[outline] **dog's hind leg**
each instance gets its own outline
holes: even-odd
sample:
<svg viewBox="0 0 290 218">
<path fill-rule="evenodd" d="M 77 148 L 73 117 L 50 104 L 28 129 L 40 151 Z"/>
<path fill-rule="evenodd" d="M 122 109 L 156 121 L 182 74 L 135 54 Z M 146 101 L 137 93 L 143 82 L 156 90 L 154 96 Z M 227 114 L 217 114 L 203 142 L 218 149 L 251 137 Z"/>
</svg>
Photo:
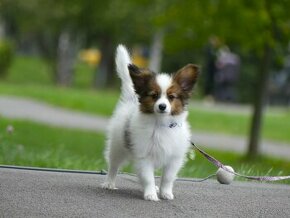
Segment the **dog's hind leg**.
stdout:
<svg viewBox="0 0 290 218">
<path fill-rule="evenodd" d="M 111 148 L 107 151 L 107 155 L 108 171 L 107 178 L 105 183 L 103 183 L 102 187 L 106 189 L 117 189 L 115 185 L 115 182 L 118 171 L 120 167 L 125 161 L 125 160 L 127 156 L 125 151 L 124 153 L 124 149 L 121 148 L 116 146 L 117 147 L 109 147 Z"/>
</svg>

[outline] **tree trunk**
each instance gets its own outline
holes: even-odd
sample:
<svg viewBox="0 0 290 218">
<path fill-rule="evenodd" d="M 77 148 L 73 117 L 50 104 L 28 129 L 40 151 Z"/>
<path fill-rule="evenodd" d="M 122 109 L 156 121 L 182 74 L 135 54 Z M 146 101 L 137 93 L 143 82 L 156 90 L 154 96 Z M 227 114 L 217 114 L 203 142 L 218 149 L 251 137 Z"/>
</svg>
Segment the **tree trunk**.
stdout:
<svg viewBox="0 0 290 218">
<path fill-rule="evenodd" d="M 257 88 L 256 96 L 254 102 L 253 109 L 253 113 L 250 130 L 250 135 L 248 147 L 247 156 L 249 158 L 255 158 L 259 155 L 260 151 L 260 141 L 261 129 L 263 122 L 263 116 L 264 108 L 266 103 L 267 95 L 268 82 L 269 82 L 270 67 L 271 51 L 269 46 L 265 45 L 263 53 L 261 59 L 260 63 L 259 76 L 259 82 Z"/>
<path fill-rule="evenodd" d="M 5 39 L 6 38 L 5 23 L 0 17 L 0 39 Z"/>
<path fill-rule="evenodd" d="M 76 43 L 71 34 L 70 31 L 64 29 L 60 34 L 58 41 L 57 54 L 56 72 L 57 80 L 57 84 L 61 85 L 62 86 L 67 86 L 71 85 L 73 76 L 75 58 L 76 56 Z"/>
<path fill-rule="evenodd" d="M 160 72 L 161 68 L 162 60 L 163 42 L 164 35 L 164 31 L 161 29 L 154 34 L 152 43 L 150 53 L 149 69 L 157 73 Z"/>
<path fill-rule="evenodd" d="M 95 74 L 94 85 L 95 88 L 105 88 L 112 84 L 114 79 L 113 80 L 114 76 L 113 74 L 114 70 L 114 61 L 113 44 L 110 38 L 106 36 L 105 35 L 102 39 L 101 50 L 101 59 L 100 64 Z"/>
</svg>

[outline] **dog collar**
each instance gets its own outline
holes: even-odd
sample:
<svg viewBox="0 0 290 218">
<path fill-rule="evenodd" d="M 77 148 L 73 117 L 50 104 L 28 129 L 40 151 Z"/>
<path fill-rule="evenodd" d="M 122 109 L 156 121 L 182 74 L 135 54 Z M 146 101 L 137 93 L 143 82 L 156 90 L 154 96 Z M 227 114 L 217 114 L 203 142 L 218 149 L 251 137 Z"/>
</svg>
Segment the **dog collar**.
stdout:
<svg viewBox="0 0 290 218">
<path fill-rule="evenodd" d="M 171 123 L 170 123 L 168 127 L 171 128 L 173 128 L 177 126 L 178 124 L 175 122 Z"/>
<path fill-rule="evenodd" d="M 172 122 L 168 124 L 161 124 L 158 126 L 162 127 L 169 128 L 181 127 L 182 126 L 181 122 L 180 124 L 176 122 Z"/>
<path fill-rule="evenodd" d="M 169 124 L 168 127 L 171 128 L 180 127 L 183 125 L 181 124 L 176 123 L 178 122 L 173 122 Z"/>
</svg>

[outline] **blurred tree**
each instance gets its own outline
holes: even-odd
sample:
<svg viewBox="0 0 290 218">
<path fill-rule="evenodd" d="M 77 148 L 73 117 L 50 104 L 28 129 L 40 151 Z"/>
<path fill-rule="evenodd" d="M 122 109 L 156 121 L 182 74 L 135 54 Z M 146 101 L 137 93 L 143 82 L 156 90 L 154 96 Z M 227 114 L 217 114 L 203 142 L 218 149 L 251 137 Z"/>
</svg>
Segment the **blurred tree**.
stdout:
<svg viewBox="0 0 290 218">
<path fill-rule="evenodd" d="M 163 44 L 164 32 L 162 28 L 154 33 L 153 38 L 151 45 L 150 54 L 149 68 L 154 72 L 161 72 L 162 55 L 163 49 Z"/>
<path fill-rule="evenodd" d="M 290 31 L 289 25 L 290 19 L 289 13 L 284 9 L 289 7 L 290 5 L 289 1 L 281 0 L 277 1 L 261 0 L 259 1 L 228 1 L 222 4 L 220 3 L 217 8 L 218 13 L 216 13 L 214 19 L 218 20 L 220 26 L 225 28 L 219 28 L 218 34 L 224 37 L 226 41 L 230 41 L 240 45 L 240 46 L 244 51 L 253 52 L 259 61 L 256 65 L 257 69 L 258 78 L 253 107 L 253 114 L 250 129 L 249 142 L 247 156 L 253 158 L 259 154 L 260 148 L 260 137 L 263 120 L 263 112 L 267 99 L 267 94 L 270 72 L 273 61 L 274 50 L 282 47 L 286 47 L 289 41 Z"/>
<path fill-rule="evenodd" d="M 10 66 L 14 55 L 13 46 L 11 42 L 7 40 L 3 39 L 0 38 L 0 79 L 2 79 L 6 77 L 7 76 L 7 72 Z"/>
<path fill-rule="evenodd" d="M 102 56 L 101 62 L 99 68 L 96 73 L 95 82 L 95 87 L 105 87 L 113 84 L 115 76 L 113 60 L 114 58 L 114 51 L 117 43 L 121 42 L 126 44 L 139 43 L 144 43 L 148 44 L 151 37 L 157 28 L 153 21 L 154 16 L 160 11 L 159 2 L 166 2 L 162 0 L 155 1 L 151 0 L 142 0 L 138 1 L 130 0 L 126 1 L 116 0 L 111 0 L 101 18 L 97 17 L 90 18 L 95 23 L 101 21 L 102 25 L 100 29 L 98 26 L 92 26 L 91 31 L 92 35 L 97 35 L 99 39 Z"/>
<path fill-rule="evenodd" d="M 106 87 L 114 82 L 115 75 L 113 68 L 114 49 L 116 44 L 122 42 L 128 44 L 132 42 L 144 43 L 148 44 L 153 34 L 161 27 L 156 25 L 154 18 L 162 12 L 167 4 L 166 0 L 142 0 L 138 1 L 130 0 L 126 1 L 116 0 L 109 0 L 104 2 L 98 1 L 68 0 L 29 0 L 25 1 L 17 0 L 12 1 L 8 0 L 0 0 L 1 4 L 1 14 L 10 25 L 14 31 L 14 36 L 18 41 L 27 38 L 30 43 L 34 42 L 45 58 L 53 68 L 54 76 L 56 82 L 61 85 L 70 85 L 73 75 L 73 66 L 78 48 L 82 42 L 87 46 L 93 46 L 97 45 L 100 49 L 102 55 L 101 60 L 95 75 L 94 86 L 100 88 Z"/>
<path fill-rule="evenodd" d="M 80 8 L 79 1 L 77 0 L 68 1 L 64 0 L 44 0 L 40 1 L 34 0 L 29 0 L 25 1 L 17 0 L 12 1 L 6 0 L 1 0 L 1 14 L 10 26 L 13 36 L 19 41 L 23 41 L 23 38 L 28 38 L 30 42 L 36 43 L 41 53 L 53 68 L 54 76 L 55 81 L 60 85 L 69 86 L 72 80 L 74 59 L 75 60 L 78 43 L 79 33 L 77 23 L 76 21 L 79 14 Z"/>
<path fill-rule="evenodd" d="M 113 0 L 106 1 L 79 1 L 81 5 L 81 11 L 77 21 L 79 29 L 84 35 L 85 39 L 86 46 L 95 46 L 96 42 L 101 51 L 101 61 L 95 75 L 94 87 L 103 88 L 107 86 L 109 78 L 111 74 L 112 69 L 113 51 L 113 43 L 112 39 L 114 34 L 114 30 L 113 30 L 116 20 L 113 20 L 112 17 L 114 18 L 115 14 L 111 16 L 111 11 L 110 6 L 113 2 Z"/>
<path fill-rule="evenodd" d="M 272 56 L 275 49 L 280 49 L 286 46 L 289 41 L 290 35 L 290 15 L 286 9 L 290 7 L 290 1 L 280 0 L 274 1 L 266 0 L 252 1 L 248 0 L 244 1 L 214 1 L 210 0 L 204 1 L 184 1 L 174 1 L 170 8 L 163 16 L 163 22 L 167 23 L 175 33 L 171 34 L 168 40 L 171 42 L 171 47 L 177 49 L 181 47 L 185 47 L 191 44 L 201 45 L 205 44 L 210 35 L 217 35 L 225 42 L 238 45 L 242 52 L 254 54 L 259 61 L 257 64 L 257 70 L 258 78 L 253 109 L 253 113 L 250 131 L 248 153 L 248 157 L 256 157 L 259 153 L 259 142 L 262 123 L 263 111 L 266 102 L 267 94 L 267 87 L 272 60 Z"/>
<path fill-rule="evenodd" d="M 245 5 L 249 23 L 253 18 L 257 23 L 257 27 L 250 32 L 252 32 L 251 39 L 248 38 L 249 41 L 256 42 L 256 51 L 260 60 L 258 72 L 259 74 L 259 81 L 256 96 L 254 103 L 254 110 L 251 124 L 250 133 L 248 153 L 248 157 L 256 157 L 259 153 L 260 148 L 259 147 L 260 134 L 262 125 L 263 110 L 267 100 L 267 94 L 271 66 L 273 63 L 273 51 L 278 48 L 282 47 L 286 47 L 289 42 L 290 32 L 290 28 L 289 24 L 290 20 L 290 16 L 286 9 L 290 7 L 289 1 L 273 1 L 266 0 L 257 2 Z"/>
</svg>

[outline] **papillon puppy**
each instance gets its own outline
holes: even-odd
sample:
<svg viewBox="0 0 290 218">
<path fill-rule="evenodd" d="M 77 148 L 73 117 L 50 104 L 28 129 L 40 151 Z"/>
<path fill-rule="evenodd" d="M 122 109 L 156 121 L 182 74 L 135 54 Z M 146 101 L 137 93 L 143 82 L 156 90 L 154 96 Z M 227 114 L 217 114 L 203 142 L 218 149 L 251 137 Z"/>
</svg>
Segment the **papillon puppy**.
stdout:
<svg viewBox="0 0 290 218">
<path fill-rule="evenodd" d="M 159 201 L 158 192 L 161 199 L 174 200 L 172 189 L 177 174 L 184 162 L 186 154 L 190 146 L 190 129 L 187 119 L 188 112 L 186 107 L 198 75 L 199 69 L 196 65 L 189 64 L 184 67 L 171 76 L 164 73 L 157 74 L 148 69 L 142 69 L 133 64 L 127 49 L 122 45 L 118 45 L 116 53 L 116 64 L 117 72 L 122 81 L 121 94 L 119 102 L 111 119 L 108 131 L 105 155 L 108 165 L 107 181 L 102 186 L 108 189 L 116 189 L 115 182 L 116 177 L 119 167 L 128 160 L 132 160 L 137 174 L 143 188 L 145 200 Z M 158 168 L 162 170 L 160 189 L 155 185 L 154 170 Z"/>
</svg>

